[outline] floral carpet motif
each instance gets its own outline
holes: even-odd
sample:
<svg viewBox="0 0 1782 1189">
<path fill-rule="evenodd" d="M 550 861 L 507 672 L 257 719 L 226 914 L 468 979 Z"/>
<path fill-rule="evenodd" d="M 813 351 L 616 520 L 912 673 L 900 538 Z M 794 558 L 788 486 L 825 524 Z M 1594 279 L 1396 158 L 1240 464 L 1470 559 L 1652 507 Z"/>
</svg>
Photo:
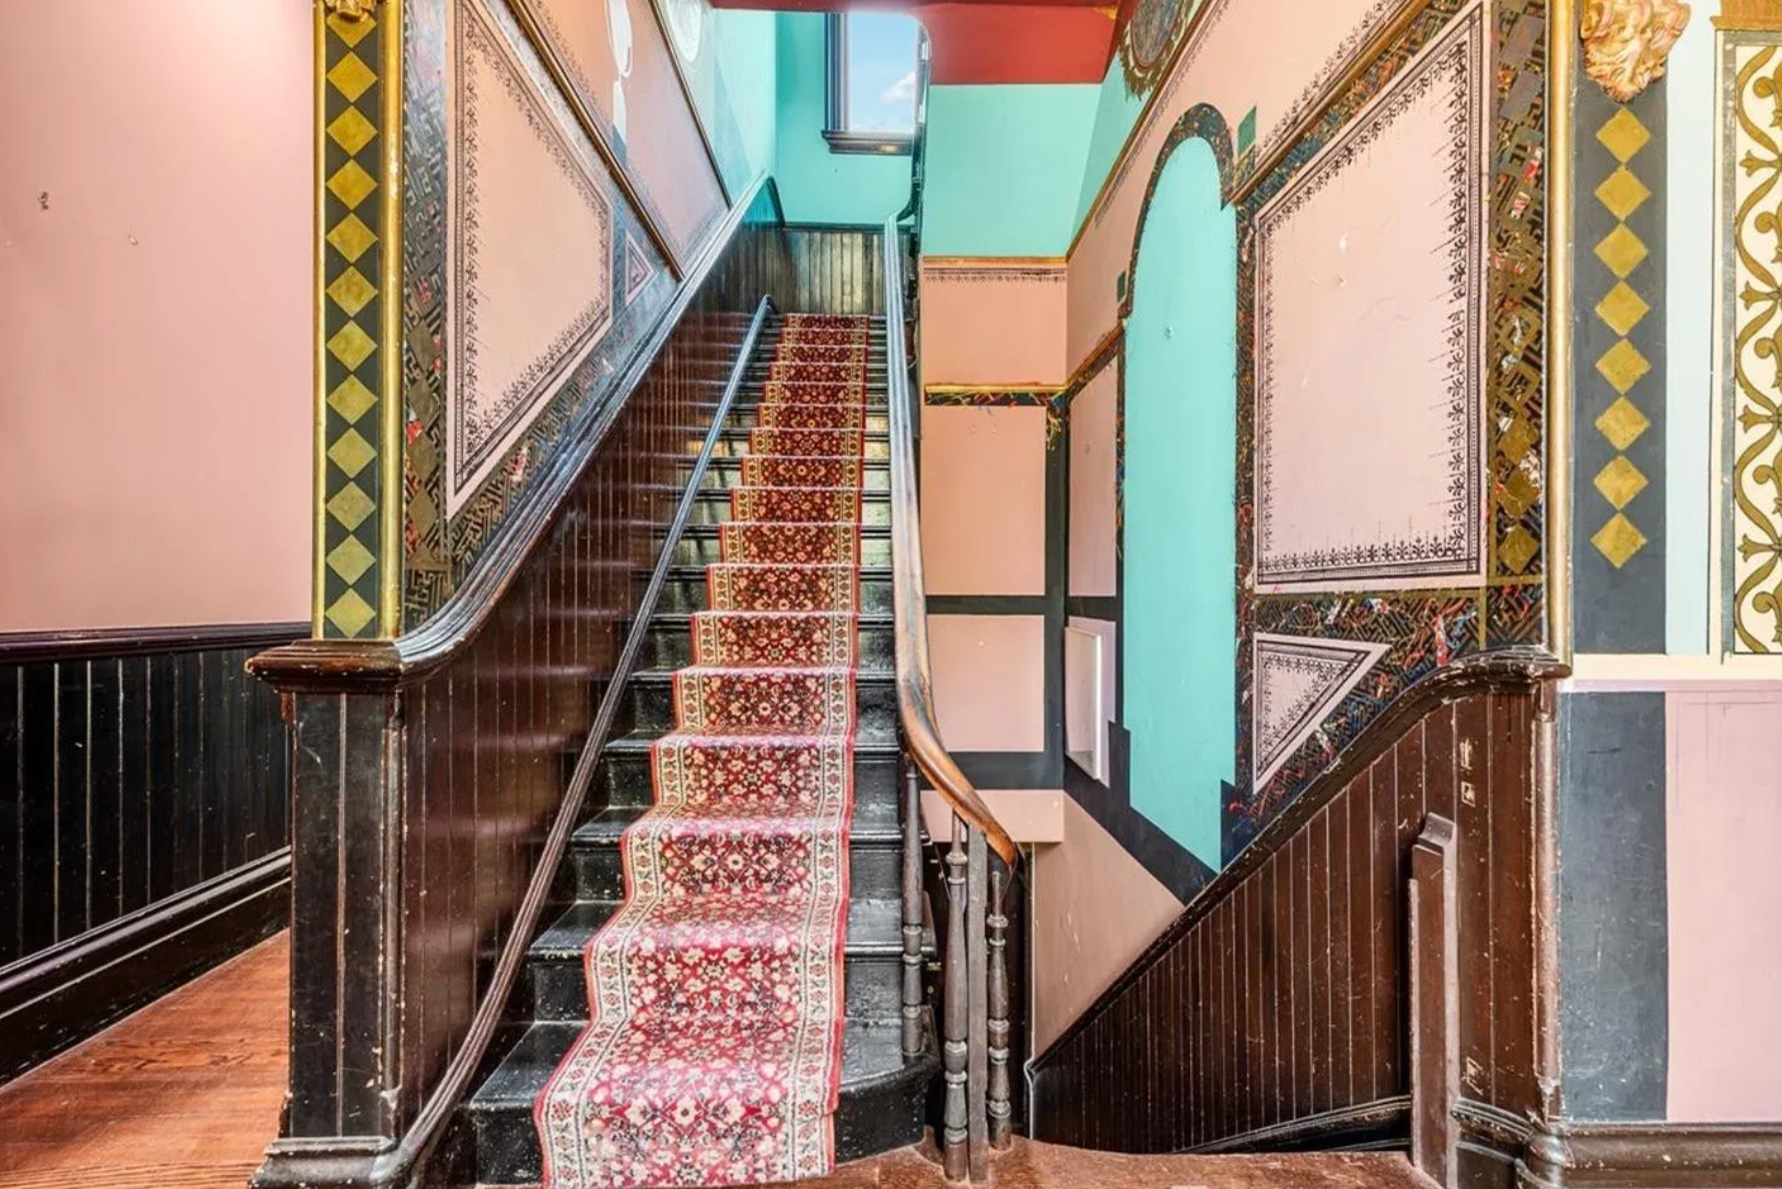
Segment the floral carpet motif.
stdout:
<svg viewBox="0 0 1782 1189">
<path fill-rule="evenodd" d="M 708 609 L 692 617 L 692 664 L 674 674 L 675 729 L 652 746 L 653 805 L 621 838 L 626 900 L 584 952 L 591 1022 L 554 1073 L 534 1108 L 548 1186 L 564 1189 L 745 1185 L 821 1176 L 834 1164 L 833 1116 L 839 1094 L 858 645 L 860 486 L 868 319 L 788 316 L 742 469 L 744 484 L 731 492 L 732 519 L 721 528 L 721 562 L 707 567 Z"/>
</svg>

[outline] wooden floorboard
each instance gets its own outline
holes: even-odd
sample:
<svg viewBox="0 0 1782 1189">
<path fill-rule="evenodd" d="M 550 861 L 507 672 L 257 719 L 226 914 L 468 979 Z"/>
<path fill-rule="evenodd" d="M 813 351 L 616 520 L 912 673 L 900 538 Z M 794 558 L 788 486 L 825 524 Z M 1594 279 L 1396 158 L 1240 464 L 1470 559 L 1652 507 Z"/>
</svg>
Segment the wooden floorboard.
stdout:
<svg viewBox="0 0 1782 1189">
<path fill-rule="evenodd" d="M 282 933 L 128 1017 L 92 1039 L 0 1088 L 0 1189 L 240 1189 L 260 1162 L 264 1148 L 276 1135 L 288 1061 L 288 935 Z"/>
</svg>

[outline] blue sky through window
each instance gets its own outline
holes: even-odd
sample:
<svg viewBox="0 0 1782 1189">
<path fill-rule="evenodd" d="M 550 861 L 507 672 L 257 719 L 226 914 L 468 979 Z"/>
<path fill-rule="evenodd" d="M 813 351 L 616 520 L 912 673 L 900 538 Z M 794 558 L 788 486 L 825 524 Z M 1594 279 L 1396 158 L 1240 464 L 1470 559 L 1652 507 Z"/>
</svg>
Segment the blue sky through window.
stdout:
<svg viewBox="0 0 1782 1189">
<path fill-rule="evenodd" d="M 872 13 L 851 13 L 846 16 L 845 44 L 847 53 L 846 129 L 851 132 L 912 133 L 914 124 L 917 48 L 920 27 L 914 19 L 903 15 Z"/>
</svg>

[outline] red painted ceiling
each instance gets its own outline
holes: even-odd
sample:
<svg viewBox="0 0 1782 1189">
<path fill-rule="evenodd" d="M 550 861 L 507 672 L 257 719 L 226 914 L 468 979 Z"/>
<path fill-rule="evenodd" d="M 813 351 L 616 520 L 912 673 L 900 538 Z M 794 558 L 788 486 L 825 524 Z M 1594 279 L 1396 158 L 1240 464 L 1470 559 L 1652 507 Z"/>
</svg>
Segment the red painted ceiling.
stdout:
<svg viewBox="0 0 1782 1189">
<path fill-rule="evenodd" d="M 718 8 L 769 8 L 802 11 L 836 11 L 855 8 L 907 11 L 919 19 L 930 32 L 933 48 L 932 83 L 939 84 L 1099 83 L 1104 76 L 1114 48 L 1115 9 L 1103 0 L 910 0 L 880 4 L 845 3 L 840 0 L 712 0 Z"/>
</svg>

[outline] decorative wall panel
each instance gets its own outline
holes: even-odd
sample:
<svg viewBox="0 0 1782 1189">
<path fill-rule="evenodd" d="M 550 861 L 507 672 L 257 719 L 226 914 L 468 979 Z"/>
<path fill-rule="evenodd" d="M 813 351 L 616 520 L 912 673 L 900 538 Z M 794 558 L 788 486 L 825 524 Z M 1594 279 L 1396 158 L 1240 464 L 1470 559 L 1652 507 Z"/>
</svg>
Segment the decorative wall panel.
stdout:
<svg viewBox="0 0 1782 1189">
<path fill-rule="evenodd" d="M 1484 577 L 1481 435 L 1483 378 L 1485 50 L 1481 21 L 1475 14 L 1441 39 L 1256 214 L 1256 492 L 1258 589 L 1265 591 L 1475 583 Z"/>
<path fill-rule="evenodd" d="M 664 229 L 676 255 L 684 261 L 724 212 L 727 201 L 695 114 L 680 83 L 675 60 L 651 0 L 517 0 L 542 33 L 547 49 L 562 66 L 577 103 L 630 177 L 642 201 Z"/>
<path fill-rule="evenodd" d="M 1723 574 L 1726 585 L 1724 646 L 1731 652 L 1753 654 L 1782 652 L 1782 376 L 1776 342 L 1782 323 L 1782 139 L 1777 130 L 1782 113 L 1782 32 L 1723 28 L 1720 67 L 1723 102 L 1719 184 L 1721 259 L 1718 329 L 1722 353 L 1723 416 L 1721 434 L 1730 501 L 1723 528 Z"/>
<path fill-rule="evenodd" d="M 923 260 L 920 275 L 922 312 L 921 373 L 927 384 L 992 385 L 1062 385 L 1069 371 L 1064 352 L 1064 324 L 1067 307 L 1067 274 L 1062 261 L 976 258 L 930 258 Z"/>
<path fill-rule="evenodd" d="M 511 506 L 555 453 L 572 421 L 597 405 L 672 295 L 672 274 L 615 177 L 507 5 L 455 0 L 435 19 L 417 12 L 407 39 L 411 82 L 407 104 L 405 256 L 407 418 L 404 624 L 412 629 L 440 606 L 476 561 Z M 427 85 L 430 71 L 447 85 Z"/>
<path fill-rule="evenodd" d="M 1256 693 L 1255 786 L 1264 785 L 1291 753 L 1306 742 L 1389 649 L 1388 644 L 1258 633 L 1254 638 L 1253 667 Z"/>
</svg>

